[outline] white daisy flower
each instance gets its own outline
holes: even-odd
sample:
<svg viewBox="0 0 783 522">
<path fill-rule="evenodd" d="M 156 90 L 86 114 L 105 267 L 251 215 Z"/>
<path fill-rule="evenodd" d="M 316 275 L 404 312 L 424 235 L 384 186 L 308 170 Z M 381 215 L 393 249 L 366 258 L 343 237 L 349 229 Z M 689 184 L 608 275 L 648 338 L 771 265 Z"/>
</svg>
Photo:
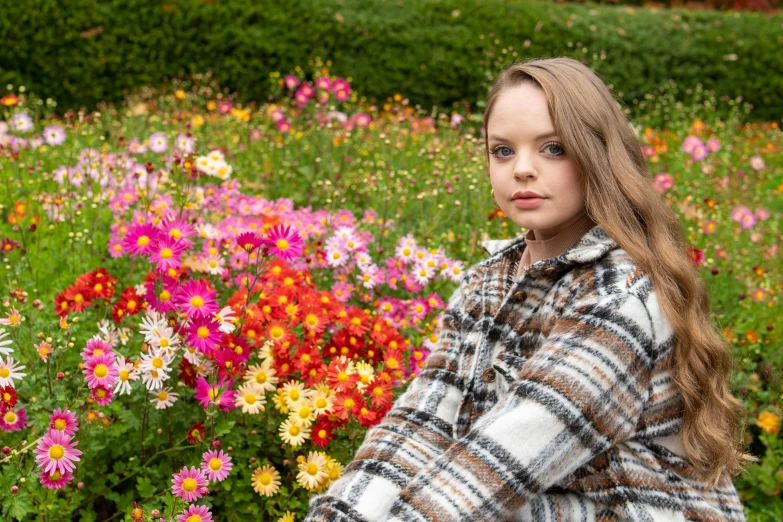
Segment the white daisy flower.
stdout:
<svg viewBox="0 0 783 522">
<path fill-rule="evenodd" d="M 147 353 L 142 355 L 139 370 L 142 374 L 142 380 L 145 385 L 150 391 L 162 388 L 162 383 L 169 378 L 168 372 L 170 372 L 169 364 L 171 363 L 171 357 L 166 350 L 156 349 L 152 349 Z"/>
<path fill-rule="evenodd" d="M 201 359 L 199 354 L 196 348 L 192 346 L 188 345 L 184 345 L 184 352 L 183 356 L 188 362 L 195 366 L 197 366 L 201 363 Z"/>
<path fill-rule="evenodd" d="M 230 307 L 226 306 L 216 314 L 214 318 L 220 325 L 219 330 L 224 333 L 232 333 L 235 329 L 234 320 L 236 319 L 234 310 Z"/>
<path fill-rule="evenodd" d="M 1 357 L 0 360 L 0 387 L 10 386 L 14 389 L 14 380 L 20 380 L 28 374 L 18 371 L 26 368 L 23 366 L 17 366 L 12 357 L 6 357 L 5 363 Z"/>
<path fill-rule="evenodd" d="M 13 351 L 13 349 L 9 347 L 11 346 L 13 341 L 8 338 L 10 334 L 6 331 L 4 329 L 0 329 L 0 354 L 4 354 L 7 355 L 11 354 Z"/>
<path fill-rule="evenodd" d="M 118 332 L 119 339 L 122 345 L 125 346 L 129 340 L 130 338 L 130 330 L 128 327 L 124 327 Z"/>
<path fill-rule="evenodd" d="M 264 411 L 266 402 L 264 391 L 261 387 L 252 382 L 247 382 L 238 388 L 235 400 L 235 404 L 237 408 L 241 408 L 243 413 L 255 414 Z"/>
<path fill-rule="evenodd" d="M 260 366 L 256 365 L 251 365 L 247 370 L 243 377 L 245 381 L 252 383 L 257 386 L 261 387 L 262 391 L 274 391 L 276 390 L 279 379 L 276 375 L 276 371 L 272 367 L 272 363 L 271 359 L 266 359 Z"/>
<path fill-rule="evenodd" d="M 172 387 L 167 387 L 158 391 L 156 395 L 149 401 L 154 404 L 156 409 L 165 409 L 171 406 L 178 398 L 178 394 L 172 391 Z"/>
<path fill-rule="evenodd" d="M 119 377 L 116 385 L 114 391 L 116 395 L 130 394 L 131 390 L 130 382 L 138 379 L 138 372 L 132 363 L 128 362 L 119 365 Z"/>
</svg>

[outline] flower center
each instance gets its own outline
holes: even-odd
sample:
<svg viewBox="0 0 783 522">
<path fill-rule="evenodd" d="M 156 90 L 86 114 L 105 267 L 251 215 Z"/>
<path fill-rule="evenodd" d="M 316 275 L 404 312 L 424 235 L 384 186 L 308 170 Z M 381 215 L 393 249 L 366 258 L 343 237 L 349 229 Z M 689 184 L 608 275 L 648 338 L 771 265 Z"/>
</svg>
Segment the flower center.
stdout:
<svg viewBox="0 0 783 522">
<path fill-rule="evenodd" d="M 0 368 L 0 377 L 3 378 L 8 378 L 10 374 L 10 370 L 8 368 L 4 367 L 2 368 Z"/>
<path fill-rule="evenodd" d="M 191 492 L 195 491 L 197 487 L 197 483 L 195 479 L 191 478 L 187 478 L 183 481 L 182 485 L 182 489 L 187 492 Z"/>
<path fill-rule="evenodd" d="M 160 253 L 160 257 L 163 259 L 169 259 L 172 257 L 173 253 L 171 249 L 167 248 L 163 248 Z"/>
<path fill-rule="evenodd" d="M 66 428 L 66 423 L 64 419 L 59 419 L 55 420 L 54 425 L 55 429 L 62 431 Z"/>
<path fill-rule="evenodd" d="M 198 328 L 197 332 L 197 336 L 202 339 L 204 339 L 208 337 L 210 333 L 209 329 L 206 326 L 202 326 Z"/>
<path fill-rule="evenodd" d="M 267 375 L 265 372 L 261 371 L 256 374 L 256 382 L 260 384 L 264 384 L 267 380 Z"/>
<path fill-rule="evenodd" d="M 160 357 L 156 357 L 151 361 L 151 365 L 157 369 L 161 369 L 163 366 L 163 361 Z"/>
<path fill-rule="evenodd" d="M 256 402 L 257 399 L 255 394 L 249 393 L 244 395 L 244 399 L 247 404 L 252 405 Z"/>
<path fill-rule="evenodd" d="M 204 301 L 202 297 L 198 296 L 195 296 L 191 298 L 190 303 L 192 307 L 196 308 L 200 308 L 204 305 Z"/>
<path fill-rule="evenodd" d="M 54 444 L 56 445 L 51 446 L 49 450 L 49 457 L 54 460 L 59 460 L 63 458 L 65 454 L 64 447 L 58 444 Z"/>
<path fill-rule="evenodd" d="M 219 471 L 222 467 L 222 462 L 220 459 L 216 458 L 212 458 L 209 462 L 209 468 L 214 471 Z"/>
<path fill-rule="evenodd" d="M 129 379 L 129 372 L 126 370 L 121 370 L 119 376 L 121 381 L 128 381 Z"/>
<path fill-rule="evenodd" d="M 169 346 L 169 340 L 165 338 L 162 338 L 160 341 L 160 346 L 164 348 Z"/>
<path fill-rule="evenodd" d="M 265 472 L 261 474 L 259 478 L 259 482 L 264 485 L 269 485 L 271 482 L 271 476 L 270 474 Z"/>
<path fill-rule="evenodd" d="M 347 373 L 345 371 L 341 371 L 338 375 L 338 379 L 340 382 L 344 382 L 348 381 L 349 377 Z"/>
<path fill-rule="evenodd" d="M 137 245 L 141 247 L 143 247 L 149 244 L 150 240 L 149 236 L 143 235 L 137 239 Z"/>
<path fill-rule="evenodd" d="M 54 473 L 49 476 L 50 480 L 55 481 L 57 481 L 61 479 L 62 478 L 62 474 L 58 471 L 55 471 Z"/>
<path fill-rule="evenodd" d="M 285 239 L 278 239 L 276 243 L 276 245 L 277 249 L 283 251 L 288 250 L 289 246 L 289 242 Z"/>
<path fill-rule="evenodd" d="M 292 425 L 289 431 L 289 433 L 293 436 L 297 436 L 300 432 L 300 430 L 298 426 L 294 425 Z"/>
<path fill-rule="evenodd" d="M 310 475 L 314 475 L 318 474 L 319 470 L 319 468 L 317 464 L 310 462 L 307 466 L 307 473 Z"/>
<path fill-rule="evenodd" d="M 197 514 L 196 514 L 189 516 L 186 520 L 186 522 L 202 522 L 202 520 L 203 520 L 201 516 Z"/>
<path fill-rule="evenodd" d="M 216 400 L 219 396 L 220 392 L 219 388 L 211 388 L 208 394 L 210 400 Z"/>
<path fill-rule="evenodd" d="M 107 376 L 108 372 L 108 369 L 106 365 L 102 364 L 98 364 L 94 369 L 94 375 L 99 378 L 103 378 Z"/>
<path fill-rule="evenodd" d="M 170 298 L 170 292 L 167 290 L 163 290 L 160 294 L 160 296 L 159 297 L 161 302 L 167 302 Z"/>
<path fill-rule="evenodd" d="M 168 398 L 168 393 L 164 391 L 162 391 L 158 393 L 158 400 L 162 402 L 167 400 Z"/>
</svg>

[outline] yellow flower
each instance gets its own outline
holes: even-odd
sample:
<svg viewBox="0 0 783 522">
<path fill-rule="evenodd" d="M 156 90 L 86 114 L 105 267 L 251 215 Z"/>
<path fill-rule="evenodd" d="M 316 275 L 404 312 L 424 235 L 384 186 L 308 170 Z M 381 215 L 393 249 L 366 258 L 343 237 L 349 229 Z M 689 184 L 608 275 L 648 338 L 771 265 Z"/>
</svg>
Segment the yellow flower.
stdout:
<svg viewBox="0 0 783 522">
<path fill-rule="evenodd" d="M 295 522 L 295 514 L 289 511 L 285 511 L 287 512 L 281 517 L 276 521 L 279 522 Z"/>
<path fill-rule="evenodd" d="M 184 99 L 186 95 L 184 91 L 185 90 L 180 89 L 175 92 L 175 97 L 180 100 Z"/>
<path fill-rule="evenodd" d="M 758 417 L 755 424 L 765 431 L 777 435 L 779 432 L 780 427 L 779 424 L 779 417 L 774 414 L 770 412 L 762 412 Z"/>
<path fill-rule="evenodd" d="M 280 425 L 279 430 L 279 434 L 283 441 L 295 448 L 300 445 L 306 440 L 310 438 L 310 427 L 306 426 L 300 426 L 293 422 L 289 418 Z"/>
<path fill-rule="evenodd" d="M 326 471 L 326 461 L 323 455 L 317 452 L 310 451 L 308 456 L 305 462 L 299 463 L 298 467 L 300 471 L 297 475 L 297 482 L 309 490 L 313 490 L 325 481 L 328 480 L 328 474 Z"/>
<path fill-rule="evenodd" d="M 191 123 L 194 127 L 198 127 L 204 124 L 205 121 L 203 116 L 199 115 L 195 115 L 191 120 Z"/>
<path fill-rule="evenodd" d="M 272 465 L 265 465 L 267 466 L 257 468 L 253 473 L 252 478 L 253 489 L 260 495 L 265 496 L 272 496 L 279 490 L 280 482 L 280 476 L 277 470 Z"/>
</svg>

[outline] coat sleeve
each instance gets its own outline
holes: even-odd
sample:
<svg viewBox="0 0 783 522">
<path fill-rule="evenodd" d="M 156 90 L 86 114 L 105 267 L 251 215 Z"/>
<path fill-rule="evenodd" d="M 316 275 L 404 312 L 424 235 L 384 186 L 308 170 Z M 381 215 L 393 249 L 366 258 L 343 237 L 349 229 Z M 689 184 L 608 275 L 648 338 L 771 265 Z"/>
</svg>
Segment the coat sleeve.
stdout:
<svg viewBox="0 0 783 522">
<path fill-rule="evenodd" d="M 654 363 L 653 326 L 645 304 L 638 296 L 624 292 L 610 295 L 581 298 L 566 308 L 549 333 L 544 343 L 523 365 L 519 374 L 502 400 L 476 422 L 470 431 L 441 455 L 430 461 L 400 493 L 391 508 L 388 522 L 506 521 L 527 502 L 611 447 L 632 437 L 639 418 L 649 398 L 648 387 Z"/>
<path fill-rule="evenodd" d="M 343 475 L 322 494 L 311 497 L 305 522 L 337 521 L 344 522 L 373 522 L 383 519 L 399 493 L 431 460 L 440 455 L 453 443 L 453 426 L 459 405 L 463 397 L 464 386 L 457 372 L 463 320 L 463 293 L 461 284 L 450 297 L 437 331 L 438 338 L 421 371 L 410 383 L 379 423 L 368 430 L 352 461 L 346 467 Z"/>
</svg>

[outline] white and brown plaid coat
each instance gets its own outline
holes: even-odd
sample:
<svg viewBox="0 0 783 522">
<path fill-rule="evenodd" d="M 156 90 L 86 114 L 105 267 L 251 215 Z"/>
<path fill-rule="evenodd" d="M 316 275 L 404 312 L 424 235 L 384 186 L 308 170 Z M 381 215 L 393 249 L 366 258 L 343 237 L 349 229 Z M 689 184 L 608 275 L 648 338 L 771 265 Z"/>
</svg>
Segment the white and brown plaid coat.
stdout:
<svg viewBox="0 0 783 522">
<path fill-rule="evenodd" d="M 343 476 L 324 493 L 312 497 L 305 522 L 337 521 L 446 522 L 456 521 L 615 522 L 737 522 L 744 521 L 743 509 L 728 472 L 713 489 L 698 481 L 678 439 L 683 401 L 666 367 L 673 353 L 673 331 L 660 310 L 650 279 L 598 224 L 561 255 L 535 262 L 518 280 L 514 280 L 525 244 L 524 233 L 515 239 L 484 242 L 489 257 L 470 268 L 449 301 L 440 326 L 438 340 L 423 369 L 379 424 L 370 429 Z"/>
</svg>

